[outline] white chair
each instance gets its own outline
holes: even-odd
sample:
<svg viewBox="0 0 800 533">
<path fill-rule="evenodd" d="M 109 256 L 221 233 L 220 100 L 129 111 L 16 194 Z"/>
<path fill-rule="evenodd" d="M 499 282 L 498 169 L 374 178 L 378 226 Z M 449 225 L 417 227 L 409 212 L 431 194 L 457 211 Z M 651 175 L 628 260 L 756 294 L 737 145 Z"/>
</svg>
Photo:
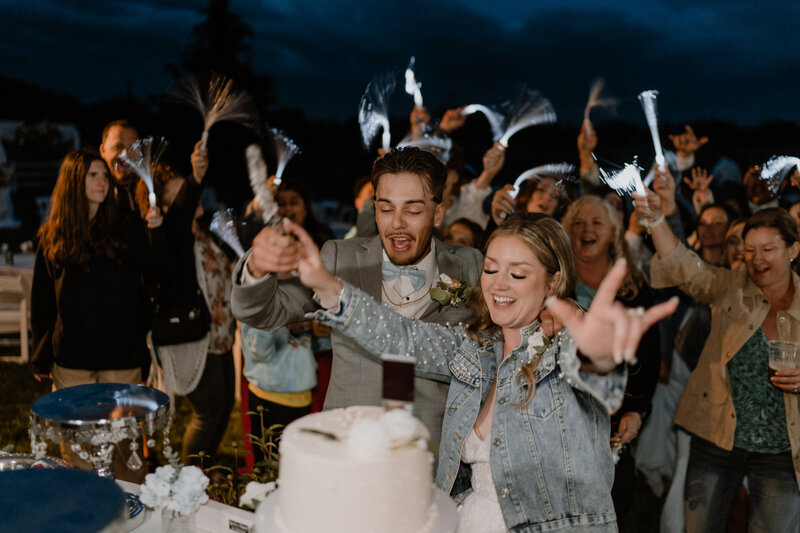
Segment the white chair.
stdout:
<svg viewBox="0 0 800 533">
<path fill-rule="evenodd" d="M 22 363 L 27 363 L 29 359 L 29 303 L 21 275 L 0 275 L 0 334 L 19 333 L 20 356 L 1 356 L 0 360 Z"/>
</svg>

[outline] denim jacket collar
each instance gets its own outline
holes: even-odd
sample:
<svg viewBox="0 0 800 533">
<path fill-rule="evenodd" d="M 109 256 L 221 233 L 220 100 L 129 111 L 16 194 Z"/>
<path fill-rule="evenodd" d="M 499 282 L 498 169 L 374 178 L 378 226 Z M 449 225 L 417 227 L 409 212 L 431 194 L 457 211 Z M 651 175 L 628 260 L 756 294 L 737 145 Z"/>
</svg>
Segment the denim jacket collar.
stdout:
<svg viewBox="0 0 800 533">
<path fill-rule="evenodd" d="M 529 345 L 531 339 L 541 326 L 539 319 L 521 330 L 521 342 L 505 360 L 505 365 L 512 367 L 511 371 L 502 371 L 503 376 L 498 376 L 498 370 L 503 362 L 503 342 L 502 333 L 498 331 L 483 337 L 480 342 L 468 338 L 458 350 L 458 354 L 448 365 L 453 375 L 462 381 L 476 387 L 479 385 L 482 376 L 486 378 L 486 374 L 490 373 L 493 379 L 513 379 L 520 374 L 521 367 L 535 359 L 535 353 L 531 353 Z M 536 382 L 541 381 L 556 368 L 556 351 L 555 343 L 551 343 L 542 355 L 536 371 Z M 480 356 L 485 353 L 492 356 L 488 359 L 484 359 Z"/>
</svg>

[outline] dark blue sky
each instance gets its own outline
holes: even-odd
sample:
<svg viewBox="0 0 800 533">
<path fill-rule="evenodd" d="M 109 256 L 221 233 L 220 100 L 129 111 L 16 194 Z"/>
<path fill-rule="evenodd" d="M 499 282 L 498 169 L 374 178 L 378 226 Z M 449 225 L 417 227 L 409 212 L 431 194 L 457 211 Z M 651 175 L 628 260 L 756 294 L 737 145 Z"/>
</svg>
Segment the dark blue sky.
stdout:
<svg viewBox="0 0 800 533">
<path fill-rule="evenodd" d="M 599 75 L 606 79 L 608 93 L 622 100 L 618 113 L 623 118 L 643 121 L 636 94 L 645 89 L 660 90 L 659 111 L 663 120 L 724 119 L 748 125 L 778 118 L 800 122 L 800 3 L 795 0 L 764 2 L 745 0 L 677 2 L 672 0 L 631 2 L 587 0 L 571 1 L 501 0 L 387 1 L 339 0 L 231 0 L 231 8 L 253 28 L 252 59 L 256 71 L 273 75 L 280 104 L 303 109 L 310 118 L 344 118 L 354 115 L 366 83 L 382 71 L 404 68 L 411 55 L 416 55 L 418 77 L 428 109 L 472 103 L 494 104 L 513 95 L 519 82 L 538 89 L 551 100 L 561 120 L 579 122 L 591 81 Z M 202 18 L 202 0 L 141 0 L 134 2 L 99 0 L 0 0 L 0 72 L 91 101 L 125 91 L 125 79 L 133 80 L 133 92 L 140 97 L 167 89 L 170 79 L 163 66 L 177 61 L 191 30 Z M 397 115 L 406 114 L 414 102 L 397 87 L 392 108 Z"/>
</svg>

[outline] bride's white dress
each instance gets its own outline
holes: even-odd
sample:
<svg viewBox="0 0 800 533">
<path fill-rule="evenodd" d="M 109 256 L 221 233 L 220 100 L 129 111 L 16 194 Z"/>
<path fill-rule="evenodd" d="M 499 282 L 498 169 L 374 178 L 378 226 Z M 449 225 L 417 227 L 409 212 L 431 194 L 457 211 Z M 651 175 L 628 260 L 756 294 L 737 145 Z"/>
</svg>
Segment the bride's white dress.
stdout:
<svg viewBox="0 0 800 533">
<path fill-rule="evenodd" d="M 457 533 L 504 533 L 508 531 L 503 518 L 492 476 L 490 462 L 490 436 L 482 441 L 472 429 L 466 439 L 463 448 L 462 460 L 472 466 L 471 483 L 473 490 L 459 507 L 458 512 L 459 521 Z"/>
</svg>

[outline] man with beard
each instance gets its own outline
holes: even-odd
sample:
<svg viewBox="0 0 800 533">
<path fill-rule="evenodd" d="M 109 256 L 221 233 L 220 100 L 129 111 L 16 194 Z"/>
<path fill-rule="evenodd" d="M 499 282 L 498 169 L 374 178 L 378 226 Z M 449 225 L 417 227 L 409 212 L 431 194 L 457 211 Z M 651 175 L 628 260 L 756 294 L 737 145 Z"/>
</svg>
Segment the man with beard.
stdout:
<svg viewBox="0 0 800 533">
<path fill-rule="evenodd" d="M 320 252 L 327 268 L 336 276 L 368 293 L 376 300 L 405 316 L 439 324 L 465 322 L 473 315 L 463 302 L 456 307 L 440 305 L 431 298 L 430 291 L 444 275 L 466 286 L 476 285 L 484 259 L 476 249 L 446 245 L 433 236 L 434 229 L 442 226 L 444 210 L 441 200 L 446 178 L 446 168 L 430 153 L 414 148 L 394 150 L 374 162 L 371 178 L 375 191 L 375 213 L 378 235 L 374 237 L 327 241 Z M 312 293 L 295 278 L 279 279 L 270 273 L 297 262 L 299 250 L 294 241 L 274 227 L 266 227 L 254 238 L 252 249 L 235 267 L 232 309 L 236 318 L 253 327 L 271 330 L 303 319 L 304 314 L 317 308 Z M 382 369 L 379 354 L 370 354 L 337 331 L 332 331 L 333 359 L 331 378 L 325 401 L 325 409 L 359 405 L 381 405 Z M 415 377 L 415 413 L 429 429 L 432 443 L 438 446 L 444 409 L 449 384 L 419 373 Z"/>
<path fill-rule="evenodd" d="M 132 169 L 121 161 L 120 157 L 124 155 L 138 139 L 138 133 L 134 126 L 127 120 L 115 120 L 106 125 L 102 133 L 102 139 L 99 151 L 101 156 L 108 166 L 115 183 L 115 194 L 119 207 L 124 210 L 136 211 L 135 191 L 139 178 Z M 208 168 L 207 150 L 201 148 L 202 141 L 198 141 L 190 158 L 193 170 L 193 182 L 200 184 Z M 192 210 L 197 206 L 191 206 Z"/>
</svg>

